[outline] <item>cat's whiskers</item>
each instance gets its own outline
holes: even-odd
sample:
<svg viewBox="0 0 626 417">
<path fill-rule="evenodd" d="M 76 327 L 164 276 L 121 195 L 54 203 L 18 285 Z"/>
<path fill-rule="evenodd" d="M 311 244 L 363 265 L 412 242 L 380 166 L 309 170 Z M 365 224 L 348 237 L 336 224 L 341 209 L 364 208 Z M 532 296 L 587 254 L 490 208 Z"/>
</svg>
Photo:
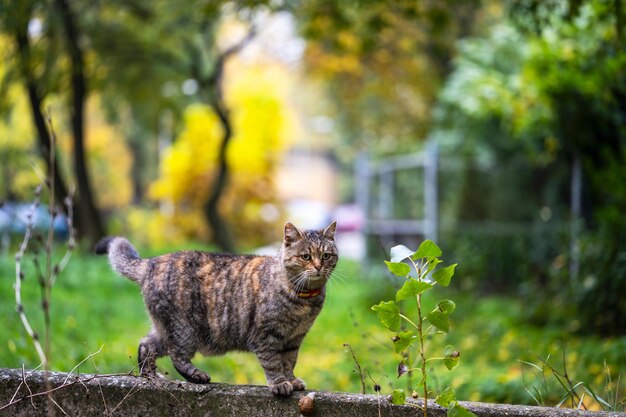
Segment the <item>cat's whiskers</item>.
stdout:
<svg viewBox="0 0 626 417">
<path fill-rule="evenodd" d="M 336 282 L 338 281 L 343 284 L 345 284 L 348 278 L 348 277 L 342 274 L 341 271 L 334 270 L 332 273 L 330 280 L 329 278 L 329 282 L 332 281 Z"/>
<path fill-rule="evenodd" d="M 343 277 L 338 277 L 335 272 L 333 272 L 327 282 L 327 293 L 329 297 L 329 301 L 333 302 L 332 301 L 336 286 L 340 286 L 345 283 L 345 281 Z"/>
<path fill-rule="evenodd" d="M 302 291 L 306 285 L 308 281 L 308 274 L 306 270 L 305 270 L 300 273 L 290 278 L 293 284 L 295 292 L 298 293 Z"/>
</svg>

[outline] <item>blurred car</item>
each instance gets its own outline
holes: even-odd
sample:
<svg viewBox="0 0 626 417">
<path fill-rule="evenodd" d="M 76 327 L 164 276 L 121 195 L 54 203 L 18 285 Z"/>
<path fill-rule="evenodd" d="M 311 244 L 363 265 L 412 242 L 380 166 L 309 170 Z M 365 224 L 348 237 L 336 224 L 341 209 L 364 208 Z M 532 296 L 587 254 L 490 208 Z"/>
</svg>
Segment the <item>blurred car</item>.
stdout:
<svg viewBox="0 0 626 417">
<path fill-rule="evenodd" d="M 0 207 L 0 234 L 4 236 L 9 235 L 23 235 L 26 231 L 27 226 L 29 222 L 29 215 L 33 214 L 31 221 L 33 225 L 33 229 L 39 231 L 47 231 L 52 226 L 55 238 L 65 239 L 69 234 L 69 229 L 66 216 L 60 213 L 53 217 L 50 213 L 47 205 L 41 204 L 33 209 L 33 205 L 28 203 L 23 203 L 5 202 Z"/>
<path fill-rule="evenodd" d="M 363 230 L 365 223 L 365 217 L 360 207 L 355 204 L 344 204 L 336 207 L 332 216 L 338 223 L 338 230 L 344 232 L 359 232 Z"/>
</svg>

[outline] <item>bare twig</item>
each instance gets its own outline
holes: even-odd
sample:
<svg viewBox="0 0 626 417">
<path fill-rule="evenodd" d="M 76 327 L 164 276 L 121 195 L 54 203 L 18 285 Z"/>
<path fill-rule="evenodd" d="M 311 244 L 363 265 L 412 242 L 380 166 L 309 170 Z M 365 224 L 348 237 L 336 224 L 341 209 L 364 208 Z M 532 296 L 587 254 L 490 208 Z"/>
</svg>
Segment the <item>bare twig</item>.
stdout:
<svg viewBox="0 0 626 417">
<path fill-rule="evenodd" d="M 66 220 L 67 222 L 69 237 L 65 253 L 62 258 L 52 272 L 51 281 L 51 285 L 54 285 L 56 279 L 62 271 L 66 268 L 68 264 L 76 244 L 76 230 L 73 223 L 73 199 L 75 191 L 74 186 L 70 186 L 69 195 L 65 198 L 64 202 L 67 212 Z"/>
<path fill-rule="evenodd" d="M 64 415 L 69 415 L 65 411 L 54 399 L 51 395 L 48 395 L 48 399 L 58 408 L 59 408 Z"/>
<path fill-rule="evenodd" d="M 365 378 L 365 374 L 350 344 L 346 343 L 344 343 L 344 347 L 348 349 L 352 357 L 354 362 L 357 369 L 355 371 L 359 374 L 361 385 L 361 393 L 365 395 L 366 389 Z"/>
<path fill-rule="evenodd" d="M 63 383 L 65 384 L 70 378 L 76 369 L 80 367 L 82 364 L 91 359 L 96 355 L 102 352 L 103 346 L 102 346 L 95 352 L 91 353 L 77 364 L 68 374 Z"/>
<path fill-rule="evenodd" d="M 49 171 L 45 174 L 36 169 L 36 173 L 40 177 L 41 183 L 36 189 L 33 203 L 27 215 L 26 229 L 23 240 L 15 256 L 16 271 L 15 280 L 15 292 L 16 308 L 25 330 L 32 340 L 45 371 L 49 371 L 51 344 L 51 291 L 57 277 L 68 264 L 72 252 L 75 245 L 75 231 L 73 225 L 73 213 L 72 206 L 73 188 L 64 200 L 67 210 L 67 222 L 69 233 L 67 249 L 60 262 L 53 266 L 54 228 L 54 222 L 59 212 L 56 202 L 56 181 L 52 181 L 56 168 L 56 136 L 49 110 L 45 122 L 46 120 L 50 140 L 48 146 L 42 151 L 46 153 Z M 35 273 L 41 292 L 41 306 L 44 322 L 44 341 L 42 346 L 40 335 L 33 328 L 26 314 L 22 298 L 22 285 L 25 275 L 23 269 L 23 261 L 29 245 L 36 238 L 40 241 L 45 257 L 45 261 L 41 263 L 39 257 L 41 253 L 37 244 L 33 253 L 33 261 L 35 268 Z M 34 219 L 37 209 L 40 205 L 43 186 L 48 193 L 50 220 L 45 239 L 34 232 Z M 64 413 L 65 412 L 48 393 L 49 400 Z M 47 383 L 47 372 L 45 376 L 47 392 L 51 393 L 52 391 Z"/>
<path fill-rule="evenodd" d="M 27 215 L 27 223 L 24 238 L 15 257 L 16 265 L 15 288 L 15 292 L 16 308 L 22 323 L 27 333 L 32 340 L 38 355 L 46 370 L 49 362 L 40 341 L 38 334 L 34 331 L 25 313 L 24 306 L 22 302 L 21 291 L 21 284 L 25 276 L 22 270 L 22 260 L 25 254 L 28 244 L 32 237 L 34 222 L 33 218 L 36 210 L 40 203 L 41 186 L 38 186 L 35 192 L 35 198 L 30 210 Z"/>
<path fill-rule="evenodd" d="M 102 401 L 104 406 L 104 410 L 106 415 L 110 415 L 111 414 L 109 411 L 106 399 L 103 392 L 101 385 L 99 380 L 96 380 L 98 385 L 99 392 L 101 396 Z"/>
<path fill-rule="evenodd" d="M 112 415 L 125 401 L 135 390 L 137 386 L 135 384 L 118 403 L 108 414 L 108 415 Z"/>
<path fill-rule="evenodd" d="M 26 388 L 29 392 L 30 395 L 32 395 L 32 392 L 26 381 L 26 378 L 33 372 L 34 372 L 43 365 L 43 363 L 39 364 L 36 368 L 32 370 L 26 376 L 25 372 L 24 365 L 22 365 L 22 379 L 10 401 L 8 402 L 10 403 L 14 402 L 22 387 L 22 386 L 26 386 Z M 36 408 L 31 398 L 31 404 L 36 410 Z M 19 401 L 15 401 L 17 402 L 21 401 L 20 399 Z"/>
<path fill-rule="evenodd" d="M 128 376 L 128 374 L 124 373 L 117 374 L 93 375 L 83 378 L 77 378 L 70 382 L 64 383 L 56 387 L 44 390 L 44 391 L 34 393 L 17 398 L 14 397 L 10 402 L 0 407 L 0 411 L 2 411 L 21 402 L 25 400 L 31 400 L 40 397 L 45 396 L 50 397 L 50 394 L 68 387 L 78 384 L 78 383 L 83 384 L 89 382 L 93 380 L 109 378 L 111 377 Z M 26 384 L 26 379 L 24 379 L 23 383 Z"/>
<path fill-rule="evenodd" d="M 75 188 L 72 184 L 69 188 L 68 195 L 64 197 L 63 204 L 65 205 L 67 214 L 66 219 L 69 235 L 68 241 L 65 252 L 61 260 L 52 268 L 49 256 L 48 259 L 49 286 L 52 287 L 60 273 L 63 271 L 68 264 L 75 246 L 76 232 L 73 222 L 73 201 Z M 53 227 L 53 221 L 57 213 L 54 202 L 55 191 L 54 188 L 55 185 L 53 181 L 47 181 L 50 185 L 50 195 L 51 201 L 50 205 L 52 220 L 48 232 L 48 243 L 47 248 L 50 252 L 52 248 L 54 228 Z M 51 170 L 48 179 L 53 173 L 55 157 L 54 153 L 56 146 L 56 135 L 50 111 L 48 109 L 46 120 L 50 134 L 52 146 L 50 152 L 50 160 Z"/>
<path fill-rule="evenodd" d="M 15 398 L 19 392 L 24 382 L 24 367 L 22 364 L 22 382 L 20 382 L 20 383 L 14 394 L 11 398 L 9 402 L 12 402 Z"/>
<path fill-rule="evenodd" d="M 32 395 L 32 391 L 26 381 L 24 365 L 22 365 L 22 381 L 20 385 L 22 384 L 25 385 L 30 395 Z M 37 409 L 32 400 L 31 398 L 31 406 L 36 409 Z"/>
</svg>

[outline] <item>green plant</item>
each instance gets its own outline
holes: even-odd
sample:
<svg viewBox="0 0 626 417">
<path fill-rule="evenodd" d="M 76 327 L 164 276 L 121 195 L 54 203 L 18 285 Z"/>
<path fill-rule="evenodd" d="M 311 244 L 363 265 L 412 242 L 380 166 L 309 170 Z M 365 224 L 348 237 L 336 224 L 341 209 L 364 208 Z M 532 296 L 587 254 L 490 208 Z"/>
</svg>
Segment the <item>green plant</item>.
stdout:
<svg viewBox="0 0 626 417">
<path fill-rule="evenodd" d="M 459 364 L 460 354 L 452 345 L 446 345 L 441 356 L 426 357 L 426 339 L 437 334 L 445 334 L 450 331 L 449 316 L 457 306 L 452 300 L 446 299 L 440 301 L 432 311 L 425 313 L 422 302 L 422 296 L 436 285 L 446 287 L 451 283 L 457 263 L 440 268 L 442 251 L 432 240 L 424 240 L 416 252 L 402 245 L 393 247 L 390 254 L 391 260 L 385 262 L 390 272 L 405 279 L 403 285 L 396 293 L 395 301 L 383 301 L 371 308 L 377 313 L 381 323 L 396 335 L 392 338 L 395 352 L 403 355 L 398 367 L 398 378 L 418 370 L 421 377 L 416 387 L 421 390 L 424 399 L 422 409 L 424 417 L 428 416 L 428 402 L 429 394 L 427 362 L 441 361 L 449 371 Z M 453 390 L 449 386 L 436 397 L 435 403 L 448 408 L 448 416 L 470 416 L 474 414 L 461 406 L 456 400 Z M 403 314 L 398 303 L 414 300 L 417 308 L 416 317 L 412 319 Z M 407 398 L 403 390 L 395 389 L 392 395 L 392 403 L 403 404 Z M 410 363 L 410 351 L 414 344 L 417 354 L 414 363 Z M 407 331 L 405 325 L 411 326 Z M 418 396 L 414 391 L 413 398 Z"/>
<path fill-rule="evenodd" d="M 50 306 L 52 289 L 58 276 L 67 266 L 75 246 L 75 229 L 73 225 L 73 187 L 68 195 L 63 201 L 67 215 L 66 220 L 69 233 L 66 250 L 61 259 L 55 263 L 54 256 L 55 235 L 54 220 L 62 212 L 56 201 L 55 182 L 50 180 L 54 174 L 56 158 L 55 156 L 56 136 L 49 112 L 45 120 L 49 131 L 50 139 L 50 148 L 45 150 L 48 154 L 49 170 L 45 175 L 41 175 L 41 184 L 36 188 L 34 200 L 31 207 L 26 216 L 26 226 L 23 239 L 15 256 L 15 298 L 16 310 L 26 332 L 32 341 L 42 365 L 48 372 L 51 347 L 51 311 Z M 22 285 L 26 275 L 22 264 L 27 255 L 31 255 L 34 267 L 34 273 L 40 288 L 40 303 L 44 324 L 43 328 L 44 342 L 42 346 L 39 333 L 35 330 L 26 314 L 24 305 L 22 301 Z M 46 230 L 35 230 L 36 212 L 40 206 L 42 194 L 42 190 L 48 194 L 48 210 L 50 217 Z"/>
<path fill-rule="evenodd" d="M 551 393 L 561 391 L 560 400 L 554 407 L 560 408 L 569 404 L 569 408 L 581 410 L 588 410 L 590 404 L 603 410 L 611 412 L 623 412 L 626 406 L 626 399 L 620 393 L 621 380 L 618 375 L 617 381 L 613 381 L 610 370 L 605 361 L 604 366 L 605 386 L 602 397 L 587 382 L 581 381 L 576 382 L 568 373 L 565 350 L 563 346 L 562 369 L 558 369 L 550 363 L 550 355 L 536 363 L 520 360 L 524 389 L 538 406 L 549 405 L 547 400 Z M 550 385 L 550 380 L 557 383 Z M 526 376 L 529 372 L 531 376 Z"/>
</svg>

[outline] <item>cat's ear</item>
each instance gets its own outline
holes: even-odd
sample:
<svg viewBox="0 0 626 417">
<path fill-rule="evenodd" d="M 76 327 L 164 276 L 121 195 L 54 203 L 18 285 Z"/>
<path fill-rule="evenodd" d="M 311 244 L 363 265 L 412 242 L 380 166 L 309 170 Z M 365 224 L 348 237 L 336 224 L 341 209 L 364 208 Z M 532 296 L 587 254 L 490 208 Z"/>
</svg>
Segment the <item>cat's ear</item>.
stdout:
<svg viewBox="0 0 626 417">
<path fill-rule="evenodd" d="M 323 232 L 323 236 L 327 239 L 332 240 L 334 240 L 337 222 L 333 221 L 330 225 L 325 228 Z"/>
<path fill-rule="evenodd" d="M 291 222 L 287 222 L 284 227 L 284 243 L 286 247 L 290 246 L 294 242 L 301 239 L 303 235 Z"/>
</svg>

